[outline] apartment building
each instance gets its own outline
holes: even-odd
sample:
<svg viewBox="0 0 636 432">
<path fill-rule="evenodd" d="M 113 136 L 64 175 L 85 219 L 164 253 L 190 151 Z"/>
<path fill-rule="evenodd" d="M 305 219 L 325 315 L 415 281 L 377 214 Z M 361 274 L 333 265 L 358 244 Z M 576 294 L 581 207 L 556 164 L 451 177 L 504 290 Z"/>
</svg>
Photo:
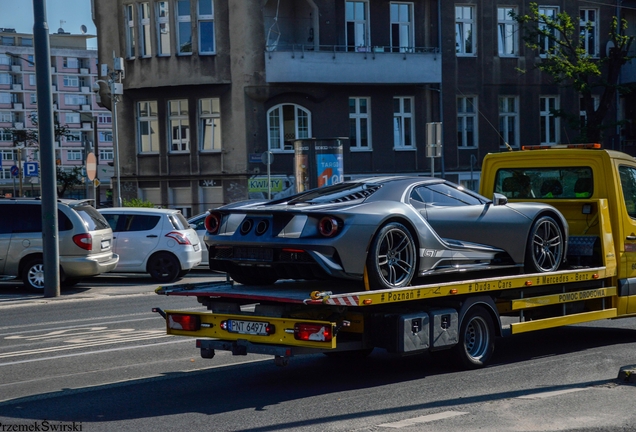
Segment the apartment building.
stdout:
<svg viewBox="0 0 636 432">
<path fill-rule="evenodd" d="M 437 0 L 392 1 L 382 0 L 188 0 L 148 1 L 119 0 L 110 2 L 93 2 L 93 19 L 97 27 L 99 64 L 113 65 L 113 52 L 125 61 L 124 94 L 117 105 L 122 196 L 136 196 L 164 206 L 179 208 L 187 215 L 241 199 L 263 197 L 267 184 L 262 154 L 269 151 L 274 157 L 270 167 L 274 197 L 293 192 L 296 139 L 345 137 L 344 168 L 345 178 L 383 174 L 439 175 L 476 189 L 481 159 L 485 154 L 529 144 L 568 142 L 574 134 L 567 124 L 556 117 L 550 108 L 579 107 L 578 95 L 559 87 L 532 67 L 538 55 L 525 47 L 508 12 L 528 13 L 528 2 L 514 0 L 502 5 L 492 1 L 441 2 Z M 619 8 L 613 1 L 582 2 L 550 1 L 545 10 L 566 12 L 581 19 L 582 29 L 592 22 L 593 33 L 586 36 L 591 54 L 603 57 L 610 18 L 619 12 L 636 24 L 632 8 Z M 427 152 L 427 122 L 443 123 L 443 152 L 435 158 Z M 634 98 L 621 95 L 612 110 L 611 118 L 634 122 Z M 603 144 L 629 151 L 626 128 L 616 127 Z M 105 107 L 111 107 L 107 85 L 101 88 L 100 97 Z M 622 75 L 623 83 L 636 83 L 633 71 Z"/>
<path fill-rule="evenodd" d="M 84 167 L 87 151 L 95 152 L 99 162 L 97 177 L 100 183 L 100 201 L 105 200 L 113 172 L 113 151 L 112 118 L 110 111 L 97 105 L 92 86 L 97 81 L 97 49 L 87 49 L 87 40 L 96 36 L 81 34 L 71 34 L 59 29 L 57 33 L 51 34 L 50 41 L 53 106 L 55 121 L 69 129 L 69 135 L 56 139 L 55 144 L 56 163 L 64 170 L 70 171 L 77 166 Z M 38 144 L 17 142 L 17 136 L 7 130 L 37 129 L 37 125 L 31 121 L 37 118 L 37 102 L 33 39 L 33 34 L 16 33 L 13 29 L 0 29 L 0 153 L 2 157 L 0 176 L 0 195 L 20 195 L 20 182 L 23 196 L 36 196 L 40 194 L 40 178 L 31 171 L 23 169 L 17 171 L 11 167 L 21 167 L 26 163 L 39 163 Z M 94 197 L 94 187 L 81 186 L 66 192 L 65 197 Z M 22 174 L 22 182 L 16 174 Z"/>
</svg>

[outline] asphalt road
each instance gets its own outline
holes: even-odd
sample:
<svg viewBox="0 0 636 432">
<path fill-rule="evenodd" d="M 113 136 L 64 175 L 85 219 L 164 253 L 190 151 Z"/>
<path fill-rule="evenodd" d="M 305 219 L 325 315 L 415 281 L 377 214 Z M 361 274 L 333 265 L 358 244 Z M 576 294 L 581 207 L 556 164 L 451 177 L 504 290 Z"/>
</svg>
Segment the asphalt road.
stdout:
<svg viewBox="0 0 636 432">
<path fill-rule="evenodd" d="M 636 364 L 636 319 L 632 318 L 550 330 L 498 340 L 492 366 L 478 371 L 456 371 L 442 361 L 423 355 L 400 358 L 377 349 L 364 361 L 344 362 L 317 355 L 293 358 L 286 368 L 276 367 L 269 356 L 235 356 L 218 352 L 214 359 L 201 359 L 192 339 L 165 335 L 165 322 L 150 310 L 154 305 L 166 309 L 202 309 L 193 299 L 154 295 L 156 284 L 146 278 L 127 276 L 104 276 L 65 291 L 59 298 L 45 299 L 4 283 L 0 288 L 0 431 L 13 427 L 22 430 L 145 431 L 157 430 L 256 431 L 388 431 L 398 429 L 406 431 L 636 431 L 635 386 L 616 380 L 620 367 Z M 187 282 L 211 280 L 210 273 L 193 273 L 186 278 Z"/>
</svg>

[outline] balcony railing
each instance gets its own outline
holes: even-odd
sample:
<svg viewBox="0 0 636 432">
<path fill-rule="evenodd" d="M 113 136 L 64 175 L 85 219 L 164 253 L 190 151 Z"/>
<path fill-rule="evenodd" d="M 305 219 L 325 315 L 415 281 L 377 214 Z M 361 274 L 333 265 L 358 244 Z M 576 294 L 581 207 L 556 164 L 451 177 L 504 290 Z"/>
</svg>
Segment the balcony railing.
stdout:
<svg viewBox="0 0 636 432">
<path fill-rule="evenodd" d="M 441 55 L 438 48 L 434 47 L 347 46 L 335 45 L 279 44 L 275 46 L 267 46 L 265 51 L 266 75 L 267 82 L 343 83 L 437 83 L 441 82 Z"/>
</svg>

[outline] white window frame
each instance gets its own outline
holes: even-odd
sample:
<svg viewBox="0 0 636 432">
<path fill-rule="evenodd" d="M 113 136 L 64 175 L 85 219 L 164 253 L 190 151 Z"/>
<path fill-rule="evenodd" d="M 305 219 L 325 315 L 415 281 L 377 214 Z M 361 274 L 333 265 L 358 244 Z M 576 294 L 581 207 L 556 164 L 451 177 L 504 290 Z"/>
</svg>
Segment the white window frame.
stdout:
<svg viewBox="0 0 636 432">
<path fill-rule="evenodd" d="M 13 83 L 12 76 L 8 73 L 0 73 L 0 85 L 10 85 Z"/>
<path fill-rule="evenodd" d="M 65 135 L 65 141 L 70 143 L 71 142 L 82 142 L 82 132 L 80 131 L 68 131 Z"/>
<path fill-rule="evenodd" d="M 14 155 L 15 153 L 13 149 L 11 150 L 0 150 L 0 155 L 2 159 L 2 161 L 13 161 L 14 159 Z M 13 139 L 12 134 L 7 132 L 0 132 L 0 141 L 12 141 Z M 6 138 L 7 134 L 9 135 L 9 139 L 4 139 L 2 138 Z"/>
<path fill-rule="evenodd" d="M 546 37 L 539 36 L 539 57 L 545 58 L 550 50 L 555 46 L 555 42 L 551 40 Z M 543 15 L 550 20 L 556 20 L 560 10 L 558 6 L 539 6 L 539 15 Z M 546 24 L 539 23 L 539 27 L 542 29 L 547 28 Z M 552 29 L 552 34 L 556 36 L 556 30 Z"/>
<path fill-rule="evenodd" d="M 580 114 L 580 118 L 581 126 L 585 126 L 587 122 L 587 114 L 583 105 L 583 103 L 582 96 L 579 100 Z M 597 109 L 599 105 L 600 101 L 600 96 L 598 95 L 592 95 L 592 98 L 594 102 L 594 108 Z"/>
<path fill-rule="evenodd" d="M 97 121 L 98 125 L 111 125 L 112 123 L 112 114 L 108 113 L 99 113 L 97 116 Z"/>
<path fill-rule="evenodd" d="M 99 142 L 112 143 L 113 141 L 113 134 L 112 130 L 102 130 L 98 131 L 98 136 Z"/>
<path fill-rule="evenodd" d="M 63 68 L 70 69 L 79 69 L 80 65 L 79 64 L 79 59 L 75 57 L 64 57 L 63 60 Z"/>
<path fill-rule="evenodd" d="M 176 8 L 175 14 L 176 22 L 176 29 L 177 45 L 176 49 L 177 55 L 192 55 L 193 48 L 192 45 L 192 34 L 191 15 L 190 8 L 191 0 L 178 0 L 175 2 Z M 181 30 L 183 24 L 184 28 L 189 28 L 189 41 L 190 47 L 189 51 L 183 49 L 187 42 L 181 42 Z M 181 3 L 185 4 L 187 3 L 189 7 L 187 15 L 180 15 L 179 6 Z"/>
<path fill-rule="evenodd" d="M 64 98 L 65 105 L 76 105 L 78 106 L 83 105 L 87 105 L 88 103 L 87 97 L 85 95 L 77 94 L 66 94 L 65 93 Z"/>
<path fill-rule="evenodd" d="M 214 14 L 214 0 L 197 0 L 198 28 L 198 51 L 200 55 L 211 55 L 216 53 L 216 46 Z M 204 39 L 207 35 L 204 34 L 204 27 L 210 24 L 212 28 L 211 35 L 211 49 L 207 50 L 203 50 L 204 43 Z M 211 14 L 202 14 L 201 11 L 202 2 L 209 3 L 211 10 Z"/>
<path fill-rule="evenodd" d="M 11 65 L 11 58 L 9 55 L 2 53 L 4 54 L 0 54 L 0 65 L 8 66 Z"/>
<path fill-rule="evenodd" d="M 476 9 L 475 5 L 457 4 L 455 7 L 455 22 L 456 44 L 456 56 L 477 56 L 477 36 Z M 467 42 L 468 38 L 468 33 L 470 33 L 470 42 L 468 46 Z"/>
<path fill-rule="evenodd" d="M 13 121 L 13 113 L 10 111 L 0 111 L 0 122 L 7 123 L 12 123 Z"/>
<path fill-rule="evenodd" d="M 393 98 L 394 150 L 415 150 L 415 145 L 414 102 L 414 97 L 410 96 L 397 96 Z"/>
<path fill-rule="evenodd" d="M 126 31 L 126 58 L 131 59 L 135 59 L 135 31 L 134 8 L 134 4 L 125 4 L 124 7 L 125 27 Z"/>
<path fill-rule="evenodd" d="M 589 56 L 596 58 L 599 58 L 599 24 L 600 20 L 599 17 L 600 13 L 599 9 L 593 8 L 579 8 L 580 20 L 580 33 L 581 37 L 579 42 Z M 588 31 L 588 25 L 592 26 Z"/>
<path fill-rule="evenodd" d="M 156 99 L 151 101 L 138 101 L 136 113 L 137 117 L 137 139 L 138 151 L 143 154 L 152 154 L 159 153 L 159 139 L 157 107 L 157 103 Z M 147 145 L 142 138 L 143 136 L 147 136 L 148 140 Z M 141 135 L 145 127 L 149 134 Z"/>
<path fill-rule="evenodd" d="M 519 29 L 517 21 L 513 19 L 510 15 L 511 12 L 517 14 L 517 6 L 500 6 L 497 8 L 498 20 L 497 34 L 498 42 L 498 52 L 500 57 L 514 57 L 518 56 L 519 51 Z"/>
<path fill-rule="evenodd" d="M 70 113 L 66 112 L 68 113 L 64 113 L 65 117 L 65 123 L 68 124 L 80 124 L 80 114 L 74 112 Z"/>
<path fill-rule="evenodd" d="M 540 145 L 554 145 L 559 143 L 560 125 L 560 118 L 555 116 L 551 113 L 550 108 L 557 110 L 559 109 L 559 96 L 540 96 L 539 114 L 540 116 Z"/>
<path fill-rule="evenodd" d="M 141 58 L 148 58 L 152 56 L 151 33 L 150 10 L 150 4 L 147 2 L 143 2 L 138 5 L 139 27 L 139 34 L 140 40 L 139 53 Z"/>
<path fill-rule="evenodd" d="M 63 83 L 64 87 L 79 88 L 79 78 L 78 76 L 74 76 L 64 75 L 63 78 Z"/>
<path fill-rule="evenodd" d="M 293 107 L 294 123 L 294 139 L 300 139 L 312 137 L 311 124 L 311 111 L 300 105 L 289 103 L 283 103 L 270 108 L 267 112 L 268 148 L 271 152 L 286 153 L 293 153 L 294 149 L 292 145 L 285 144 L 285 132 L 284 128 L 285 120 L 284 116 L 285 112 L 285 107 L 289 106 Z M 277 136 L 273 133 L 275 129 L 279 130 Z M 278 124 L 273 124 L 276 117 Z M 303 121 L 307 124 L 302 125 Z"/>
<path fill-rule="evenodd" d="M 369 25 L 370 21 L 369 14 L 369 2 L 365 0 L 345 0 L 345 44 L 350 51 L 367 51 L 371 44 L 370 39 L 370 32 Z M 350 25 L 352 29 L 353 36 L 350 35 Z M 353 40 L 349 40 L 352 36 Z"/>
<path fill-rule="evenodd" d="M 477 115 L 478 111 L 478 99 L 476 95 L 458 96 L 457 99 L 457 116 L 458 148 L 473 148 L 477 147 L 478 139 L 478 119 Z"/>
<path fill-rule="evenodd" d="M 34 74 L 30 74 L 28 75 L 29 79 L 29 85 L 32 86 L 36 86 L 36 75 Z"/>
<path fill-rule="evenodd" d="M 350 136 L 353 129 L 355 135 L 350 137 L 350 150 L 355 152 L 364 151 L 372 151 L 371 128 L 371 97 L 349 97 L 349 104 Z M 366 134 L 366 145 L 363 144 L 363 135 Z M 364 111 L 362 108 L 363 104 L 365 107 Z"/>
<path fill-rule="evenodd" d="M 222 146 L 221 123 L 220 98 L 204 98 L 198 100 L 199 148 L 200 152 L 205 152 L 222 151 Z M 207 128 L 211 129 L 209 133 L 205 133 Z M 209 107 L 204 107 L 204 101 L 205 103 Z"/>
<path fill-rule="evenodd" d="M 37 93 L 29 93 L 30 101 L 31 104 L 37 104 Z"/>
<path fill-rule="evenodd" d="M 179 99 L 177 100 L 169 100 L 167 112 L 168 116 L 168 123 L 169 131 L 168 135 L 170 142 L 169 153 L 186 153 L 190 151 L 190 130 L 188 99 Z"/>
<path fill-rule="evenodd" d="M 99 160 L 102 161 L 110 161 L 114 159 L 114 152 L 113 148 L 106 148 L 104 149 L 100 148 L 99 151 Z"/>
<path fill-rule="evenodd" d="M 83 149 L 67 149 L 67 161 L 82 161 L 84 160 L 83 155 Z"/>
<path fill-rule="evenodd" d="M 501 143 L 500 148 L 508 148 L 504 143 L 508 144 L 510 147 L 517 148 L 519 147 L 519 100 L 518 96 L 501 95 L 503 96 L 499 96 L 498 104 L 499 110 L 499 131 Z"/>
<path fill-rule="evenodd" d="M 412 2 L 390 2 L 390 21 L 391 51 L 408 52 L 414 52 L 414 7 Z M 394 34 L 394 28 L 397 28 L 397 34 Z"/>
<path fill-rule="evenodd" d="M 0 92 L 0 104 L 11 104 L 13 101 L 13 97 L 12 99 L 11 93 L 4 92 Z"/>
<path fill-rule="evenodd" d="M 156 3 L 155 7 L 157 43 L 157 56 L 171 56 L 170 23 L 170 2 L 166 1 L 160 1 Z"/>
</svg>

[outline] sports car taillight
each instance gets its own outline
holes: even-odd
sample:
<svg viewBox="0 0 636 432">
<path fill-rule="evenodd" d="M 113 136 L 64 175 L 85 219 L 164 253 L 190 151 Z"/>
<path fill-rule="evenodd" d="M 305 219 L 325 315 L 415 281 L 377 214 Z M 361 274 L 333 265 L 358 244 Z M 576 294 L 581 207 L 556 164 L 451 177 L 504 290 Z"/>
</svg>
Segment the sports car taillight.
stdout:
<svg viewBox="0 0 636 432">
<path fill-rule="evenodd" d="M 321 235 L 325 237 L 333 237 L 340 231 L 342 227 L 342 223 L 337 219 L 333 217 L 329 216 L 325 216 L 319 221 L 318 228 Z"/>
<path fill-rule="evenodd" d="M 204 224 L 207 231 L 211 234 L 217 234 L 219 230 L 221 225 L 222 215 L 218 212 L 211 212 L 206 218 Z"/>
<path fill-rule="evenodd" d="M 179 244 L 186 245 L 190 245 L 191 243 L 189 239 L 183 234 L 179 232 L 174 231 L 166 234 L 165 236 L 173 239 Z"/>
</svg>

